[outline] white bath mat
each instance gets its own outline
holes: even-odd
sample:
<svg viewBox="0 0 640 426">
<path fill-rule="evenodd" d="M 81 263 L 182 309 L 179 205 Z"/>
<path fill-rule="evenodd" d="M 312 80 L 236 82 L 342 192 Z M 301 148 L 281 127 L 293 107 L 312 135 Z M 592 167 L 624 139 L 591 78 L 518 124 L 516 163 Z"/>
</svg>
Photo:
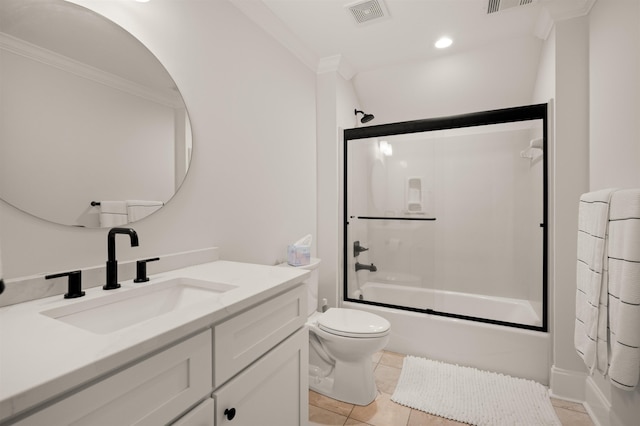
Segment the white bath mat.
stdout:
<svg viewBox="0 0 640 426">
<path fill-rule="evenodd" d="M 560 426 L 561 424 L 549 399 L 547 388 L 536 382 L 471 368 L 458 366 L 406 355 L 398 384 L 391 398 L 394 402 L 438 416 L 474 425 L 514 425 L 539 426 L 546 425 Z"/>
</svg>

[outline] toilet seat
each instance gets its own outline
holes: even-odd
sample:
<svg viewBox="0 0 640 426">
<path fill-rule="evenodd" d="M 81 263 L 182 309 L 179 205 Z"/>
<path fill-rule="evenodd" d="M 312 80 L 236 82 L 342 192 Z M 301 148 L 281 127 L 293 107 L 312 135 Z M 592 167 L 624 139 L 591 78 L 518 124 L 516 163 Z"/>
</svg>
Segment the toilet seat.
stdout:
<svg viewBox="0 0 640 426">
<path fill-rule="evenodd" d="M 390 324 L 386 319 L 374 314 L 367 312 L 358 310 L 339 308 L 330 308 L 324 313 L 320 315 L 317 321 L 318 328 L 326 332 L 336 335 L 345 337 L 366 338 L 371 338 L 384 336 L 388 334 L 390 329 Z"/>
</svg>

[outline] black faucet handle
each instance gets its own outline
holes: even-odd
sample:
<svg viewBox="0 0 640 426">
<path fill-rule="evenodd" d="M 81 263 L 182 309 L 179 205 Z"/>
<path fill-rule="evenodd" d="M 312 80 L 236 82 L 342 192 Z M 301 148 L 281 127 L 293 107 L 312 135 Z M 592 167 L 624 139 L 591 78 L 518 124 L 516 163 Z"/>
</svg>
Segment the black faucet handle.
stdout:
<svg viewBox="0 0 640 426">
<path fill-rule="evenodd" d="M 369 250 L 369 249 L 362 246 L 361 246 L 359 241 L 355 241 L 353 245 L 353 251 L 354 257 L 356 257 L 362 252 Z"/>
<path fill-rule="evenodd" d="M 81 290 L 82 278 L 82 273 L 80 269 L 72 271 L 54 274 L 48 275 L 45 276 L 45 279 L 50 279 L 68 276 L 68 292 L 64 296 L 64 298 L 76 298 L 84 296 L 85 292 Z"/>
<path fill-rule="evenodd" d="M 161 260 L 157 256 L 156 258 L 152 258 L 141 260 L 136 261 L 136 277 L 134 280 L 135 283 L 147 282 L 149 279 L 147 275 L 146 263 Z"/>
</svg>

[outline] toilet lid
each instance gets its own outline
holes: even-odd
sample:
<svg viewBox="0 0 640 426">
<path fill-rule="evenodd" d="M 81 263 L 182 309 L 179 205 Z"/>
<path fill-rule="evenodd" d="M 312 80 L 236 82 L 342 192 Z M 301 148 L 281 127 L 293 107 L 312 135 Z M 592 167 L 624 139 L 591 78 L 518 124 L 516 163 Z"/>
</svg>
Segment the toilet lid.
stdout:
<svg viewBox="0 0 640 426">
<path fill-rule="evenodd" d="M 383 336 L 389 333 L 390 323 L 385 319 L 377 315 L 368 312 L 352 309 L 330 308 L 318 318 L 317 324 L 320 329 L 332 334 L 348 337 L 354 337 L 369 338 Z"/>
</svg>

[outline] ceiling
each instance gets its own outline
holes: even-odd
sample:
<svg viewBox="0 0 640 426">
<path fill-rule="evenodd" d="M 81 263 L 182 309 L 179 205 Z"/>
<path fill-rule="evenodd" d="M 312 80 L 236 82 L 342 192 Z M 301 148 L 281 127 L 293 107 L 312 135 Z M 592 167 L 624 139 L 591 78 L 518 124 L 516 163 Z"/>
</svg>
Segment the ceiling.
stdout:
<svg viewBox="0 0 640 426">
<path fill-rule="evenodd" d="M 379 0 L 388 12 L 385 18 L 358 25 L 346 6 L 357 2 L 353 0 L 227 0 L 288 49 L 314 72 L 337 69 L 344 78 L 352 82 L 360 107 L 375 110 L 375 124 L 529 103 L 535 82 L 543 42 L 555 21 L 587 14 L 595 0 L 532 0 L 531 4 L 511 7 L 492 14 L 487 13 L 488 0 Z M 90 65 L 147 85 L 174 90 L 174 84 L 150 53 L 137 42 L 125 49 L 119 40 L 130 36 L 124 32 L 108 34 L 116 26 L 96 18 L 70 3 L 60 0 L 0 0 L 0 31 L 42 46 Z M 442 34 L 451 37 L 455 43 L 442 51 L 432 45 Z M 87 34 L 94 34 L 104 40 L 117 40 L 117 43 L 97 43 Z M 161 72 L 148 71 L 151 63 Z M 505 4 L 521 0 L 500 0 Z"/>
<path fill-rule="evenodd" d="M 519 0 L 502 0 L 503 6 L 514 2 L 512 6 L 488 15 L 488 0 L 380 0 L 389 12 L 387 17 L 358 25 L 346 6 L 354 4 L 354 0 L 228 0 L 243 13 L 279 41 L 311 69 L 317 72 L 336 70 L 346 79 L 351 81 L 357 97 L 357 107 L 375 115 L 371 125 L 516 106 L 533 103 L 544 42 L 556 21 L 586 15 L 596 0 L 534 0 L 529 4 L 518 6 Z M 453 38 L 453 45 L 446 49 L 435 49 L 434 42 L 443 35 Z"/>
<path fill-rule="evenodd" d="M 243 12 L 295 53 L 309 66 L 316 67 L 321 59 L 338 55 L 352 67 L 354 73 L 366 71 L 404 62 L 428 59 L 473 50 L 502 40 L 526 37 L 545 38 L 554 20 L 586 14 L 595 0 L 532 0 L 531 4 L 505 8 L 499 12 L 487 14 L 488 0 L 378 0 L 388 11 L 388 17 L 358 25 L 346 6 L 364 1 L 344 0 L 229 0 Z M 455 41 L 449 49 L 441 50 L 434 48 L 434 41 L 445 34 Z M 503 6 L 520 0 L 502 0 Z"/>
</svg>

